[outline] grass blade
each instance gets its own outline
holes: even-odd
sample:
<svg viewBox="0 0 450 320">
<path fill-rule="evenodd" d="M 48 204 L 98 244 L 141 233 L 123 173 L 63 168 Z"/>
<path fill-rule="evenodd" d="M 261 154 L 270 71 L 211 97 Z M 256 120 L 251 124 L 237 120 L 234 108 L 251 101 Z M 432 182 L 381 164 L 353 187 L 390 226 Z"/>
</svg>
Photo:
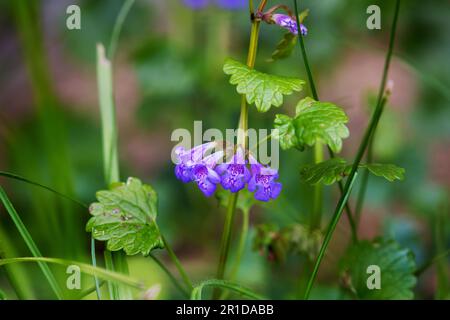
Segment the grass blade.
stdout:
<svg viewBox="0 0 450 320">
<path fill-rule="evenodd" d="M 243 296 L 256 300 L 265 300 L 267 299 L 254 292 L 250 290 L 232 282 L 223 280 L 212 279 L 204 281 L 194 288 L 191 294 L 191 300 L 202 300 L 202 291 L 205 287 L 224 288 L 238 293 Z"/>
<path fill-rule="evenodd" d="M 42 256 L 37 246 L 22 221 L 9 199 L 6 194 L 2 187 L 0 187 L 0 199 L 3 203 L 7 211 L 26 244 L 29 249 L 34 257 L 40 257 Z M 39 266 L 54 292 L 58 299 L 63 299 L 63 293 L 50 269 L 46 263 L 38 262 Z"/>
<path fill-rule="evenodd" d="M 75 265 L 79 267 L 81 272 L 88 274 L 92 276 L 97 276 L 104 279 L 139 289 L 144 289 L 144 285 L 142 281 L 136 280 L 130 277 L 119 273 L 106 270 L 102 268 L 92 266 L 92 265 L 75 261 L 68 260 L 56 258 L 40 257 L 19 257 L 21 258 L 0 259 L 0 266 L 9 264 L 13 263 L 26 262 L 36 262 L 39 264 L 43 264 L 50 263 L 57 264 L 65 266 Z"/>
</svg>

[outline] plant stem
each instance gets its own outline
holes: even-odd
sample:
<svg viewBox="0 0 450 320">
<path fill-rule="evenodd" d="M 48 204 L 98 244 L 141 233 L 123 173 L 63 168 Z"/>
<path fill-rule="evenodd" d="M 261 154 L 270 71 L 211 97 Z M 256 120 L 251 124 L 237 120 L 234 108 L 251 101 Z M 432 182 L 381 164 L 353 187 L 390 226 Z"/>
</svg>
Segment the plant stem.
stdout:
<svg viewBox="0 0 450 320">
<path fill-rule="evenodd" d="M 110 44 L 108 50 L 108 56 L 110 61 L 113 62 L 119 38 L 123 25 L 128 14 L 131 8 L 135 1 L 136 0 L 126 0 L 123 4 L 116 19 L 113 29 L 112 35 L 110 40 Z"/>
<path fill-rule="evenodd" d="M 321 225 L 322 208 L 323 198 L 323 188 L 321 184 L 316 184 L 314 187 L 313 214 L 312 212 L 310 224 L 311 229 L 320 229 Z M 323 146 L 321 142 L 316 142 L 314 149 L 314 163 L 316 164 L 322 162 L 324 159 L 323 150 Z"/>
<path fill-rule="evenodd" d="M 186 290 L 186 288 L 184 288 L 170 271 L 157 257 L 152 254 L 149 254 L 149 255 L 155 262 L 167 275 L 171 280 L 175 287 L 187 298 L 190 296 L 189 291 Z"/>
<path fill-rule="evenodd" d="M 25 226 L 22 220 L 15 209 L 2 187 L 0 187 L 0 199 L 5 207 L 7 211 L 14 223 L 16 227 L 30 251 L 35 258 L 42 257 L 42 255 L 31 235 Z M 63 299 L 63 293 L 54 276 L 47 264 L 42 262 L 38 262 L 39 266 L 44 275 L 58 299 Z"/>
<path fill-rule="evenodd" d="M 245 245 L 247 240 L 249 227 L 249 210 L 244 210 L 242 216 L 242 226 L 240 238 L 236 256 L 233 266 L 229 277 L 230 281 L 234 281 L 236 278 L 239 270 L 241 259 L 245 249 Z M 221 300 L 223 300 L 227 298 L 229 291 L 224 291 L 221 296 Z"/>
<path fill-rule="evenodd" d="M 308 283 L 304 298 L 308 299 L 312 286 L 317 275 L 318 270 L 334 231 L 339 221 L 349 197 L 355 180 L 357 175 L 358 167 L 366 149 L 370 138 L 379 121 L 382 112 L 387 98 L 384 97 L 372 116 L 370 124 L 365 133 L 352 166 L 352 168 L 344 187 L 343 194 L 340 198 L 331 221 L 327 229 L 322 246 L 321 247 Z"/>
<path fill-rule="evenodd" d="M 95 244 L 95 240 L 92 236 L 91 239 L 91 261 L 93 266 L 95 267 L 97 266 L 96 257 Z M 94 275 L 95 289 L 97 295 L 97 299 L 100 300 L 101 300 L 101 294 L 99 281 L 96 275 L 95 277 Z"/>
<path fill-rule="evenodd" d="M 266 298 L 257 294 L 252 291 L 237 284 L 228 281 L 214 279 L 206 280 L 195 287 L 191 294 L 191 300 L 202 300 L 202 291 L 204 287 L 219 287 L 234 291 L 242 295 L 254 300 L 267 300 Z"/>
<path fill-rule="evenodd" d="M 317 92 L 314 80 L 308 60 L 306 50 L 303 39 L 303 36 L 300 30 L 300 24 L 298 20 L 299 13 L 298 8 L 297 1 L 293 0 L 294 4 L 297 26 L 299 42 L 304 63 L 313 97 L 316 101 L 320 100 Z M 315 189 L 315 202 L 319 202 L 320 198 L 320 207 L 316 204 L 313 211 L 313 221 L 316 221 L 313 226 L 315 225 L 320 226 L 321 209 L 322 199 L 322 189 L 319 184 Z M 346 214 L 348 218 L 351 229 L 352 238 L 355 243 L 357 240 L 357 236 L 356 227 L 351 210 L 348 204 L 346 204 L 345 207 Z M 315 144 L 315 163 L 318 163 L 320 158 L 323 159 L 323 151 L 321 145 Z M 341 181 L 338 181 L 338 186 L 342 197 L 343 191 L 343 185 Z M 334 158 L 335 156 L 333 151 L 328 147 L 328 150 L 330 158 Z M 318 221 L 315 217 L 319 217 Z"/>
<path fill-rule="evenodd" d="M 369 177 L 370 177 L 369 170 L 366 170 L 362 173 L 361 184 L 357 198 L 355 210 L 355 217 L 356 227 L 358 227 L 360 222 L 360 218 L 365 198 Z M 367 158 L 367 163 L 370 164 L 373 162 L 373 143 L 375 136 L 376 131 L 374 131 L 374 133 L 369 142 L 368 146 L 367 155 L 366 160 Z"/>
<path fill-rule="evenodd" d="M 395 10 L 391 30 L 388 50 L 386 56 L 377 104 L 368 127 L 363 138 L 352 166 L 351 172 L 348 177 L 344 188 L 344 192 L 339 201 L 332 219 L 327 230 L 323 243 L 321 247 L 312 273 L 310 277 L 305 295 L 305 299 L 308 299 L 319 268 L 330 240 L 342 214 L 342 212 L 350 195 L 352 187 L 357 175 L 358 167 L 367 147 L 368 144 L 377 126 L 387 99 L 384 95 L 388 72 L 392 55 L 395 38 L 396 29 L 400 5 L 400 0 L 396 0 Z"/>
<path fill-rule="evenodd" d="M 112 64 L 115 54 L 119 37 L 125 20 L 135 0 L 126 0 L 123 4 L 115 22 L 108 51 L 109 61 L 106 57 L 103 47 L 99 46 L 97 50 L 98 60 L 98 80 L 100 95 L 100 106 L 102 119 L 103 137 L 103 150 L 104 160 L 105 180 L 107 185 L 120 181 L 118 153 L 117 140 L 117 127 L 116 114 L 113 91 L 113 79 Z M 111 252 L 111 259 L 110 263 L 120 272 L 124 274 L 129 274 L 126 255 L 123 251 Z M 115 299 L 132 299 L 130 289 L 121 285 L 117 285 L 117 290 L 111 290 Z"/>
<path fill-rule="evenodd" d="M 179 260 L 171 247 L 163 235 L 161 233 L 161 237 L 165 247 L 169 255 L 169 256 L 175 265 L 178 271 L 189 291 L 191 291 L 193 288 L 192 282 L 182 266 Z"/>
<path fill-rule="evenodd" d="M 229 198 L 229 203 L 227 209 L 221 243 L 221 247 L 217 274 L 216 279 L 223 279 L 225 271 L 229 250 L 231 242 L 231 233 L 232 225 L 234 218 L 236 206 L 237 201 L 238 193 L 232 193 Z M 213 299 L 218 299 L 218 291 L 214 289 L 213 294 Z"/>
<path fill-rule="evenodd" d="M 223 279 L 230 246 L 232 229 L 235 212 L 238 193 L 232 193 L 229 199 L 229 203 L 227 209 L 224 227 L 221 243 L 221 248 L 219 262 L 217 272 L 217 279 Z M 242 95 L 241 100 L 241 109 L 238 132 L 239 132 L 237 144 L 242 146 L 245 152 L 247 151 L 247 141 L 248 119 L 248 107 L 245 95 Z M 260 21 L 256 19 L 252 20 L 247 62 L 248 68 L 253 68 L 255 63 L 258 43 Z M 213 299 L 217 298 L 219 294 L 218 290 L 214 290 L 213 295 Z M 250 10 L 253 6 L 252 1 L 248 1 Z M 259 8 L 263 8 L 265 1 L 263 1 Z"/>
<path fill-rule="evenodd" d="M 112 272 L 98 267 L 93 267 L 92 265 L 76 261 L 57 258 L 41 257 L 20 257 L 18 258 L 0 259 L 0 266 L 6 265 L 14 263 L 25 262 L 50 263 L 65 266 L 75 265 L 79 267 L 81 272 L 88 274 L 92 276 L 96 275 L 100 278 L 122 283 L 123 284 L 143 291 L 144 287 L 142 281 L 137 280 L 128 276 L 116 272 Z"/>
<path fill-rule="evenodd" d="M 112 256 L 111 251 L 107 250 L 104 250 L 104 258 L 105 266 L 106 270 L 113 272 L 115 272 L 114 264 Z M 110 300 L 114 300 L 116 299 L 118 295 L 117 290 L 117 286 L 112 282 L 108 281 L 108 291 L 110 299 Z"/>
</svg>

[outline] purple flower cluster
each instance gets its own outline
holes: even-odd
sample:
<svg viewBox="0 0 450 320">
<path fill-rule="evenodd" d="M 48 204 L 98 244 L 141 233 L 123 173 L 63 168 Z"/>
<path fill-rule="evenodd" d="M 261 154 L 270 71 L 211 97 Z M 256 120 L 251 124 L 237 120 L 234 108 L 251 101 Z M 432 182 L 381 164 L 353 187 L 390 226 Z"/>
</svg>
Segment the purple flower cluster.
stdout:
<svg viewBox="0 0 450 320">
<path fill-rule="evenodd" d="M 206 156 L 207 153 L 216 147 L 216 142 L 210 142 L 187 150 L 182 147 L 178 147 L 175 151 L 178 160 L 175 169 L 175 174 L 177 178 L 185 183 L 191 182 L 195 182 L 203 193 L 207 196 L 211 196 L 215 191 L 219 183 L 223 188 L 234 193 L 240 191 L 247 185 L 250 192 L 254 192 L 255 199 L 266 202 L 272 199 L 277 198 L 280 193 L 282 188 L 282 184 L 276 181 L 278 178 L 278 171 L 258 163 L 256 159 L 250 155 L 247 162 L 244 151 L 240 146 L 228 162 L 221 163 L 225 155 L 224 151 L 218 151 Z"/>
<path fill-rule="evenodd" d="M 272 20 L 273 22 L 281 27 L 286 29 L 291 33 L 295 35 L 298 35 L 298 31 L 296 19 L 288 15 L 284 14 L 273 14 L 272 16 Z M 302 35 L 307 35 L 308 30 L 307 29 L 303 24 L 300 24 L 300 31 Z"/>
<path fill-rule="evenodd" d="M 213 3 L 220 7 L 221 8 L 229 10 L 233 10 L 240 9 L 246 6 L 247 6 L 247 0 L 183 0 L 183 3 L 187 6 L 195 10 L 202 9 Z"/>
</svg>

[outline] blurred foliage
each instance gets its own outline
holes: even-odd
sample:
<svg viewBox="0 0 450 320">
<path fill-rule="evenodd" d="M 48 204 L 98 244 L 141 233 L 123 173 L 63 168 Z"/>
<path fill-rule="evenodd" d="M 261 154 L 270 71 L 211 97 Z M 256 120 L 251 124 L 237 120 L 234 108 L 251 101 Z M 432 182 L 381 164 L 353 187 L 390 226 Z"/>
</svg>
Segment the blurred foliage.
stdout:
<svg viewBox="0 0 450 320">
<path fill-rule="evenodd" d="M 234 128 L 238 121 L 240 98 L 222 71 L 223 60 L 229 56 L 244 62 L 248 44 L 249 26 L 247 10 L 225 11 L 215 7 L 192 11 L 179 0 L 137 0 L 126 21 L 114 63 L 117 77 L 119 70 L 130 69 L 137 82 L 137 96 L 119 101 L 136 101 L 137 109 L 130 108 L 131 122 L 121 126 L 119 133 L 122 176 L 139 176 L 157 190 L 159 198 L 159 224 L 195 280 L 214 271 L 224 211 L 214 198 L 206 200 L 197 190 L 176 180 L 170 158 L 170 132 L 178 127 L 193 131 L 193 120 L 203 120 L 203 128 Z M 97 42 L 107 43 L 122 0 L 77 0 L 82 10 L 82 30 L 68 31 L 65 26 L 67 2 L 58 0 L 14 1 L 0 1 L 0 41 L 2 66 L 0 73 L 0 124 L 0 168 L 17 173 L 75 196 L 86 204 L 94 201 L 95 191 L 103 188 L 100 125 L 96 103 L 68 97 L 58 91 L 64 83 L 56 74 L 67 71 L 66 63 L 78 70 L 87 70 L 95 84 L 95 46 Z M 448 59 L 450 52 L 449 1 L 428 1 L 411 0 L 402 2 L 396 54 L 418 86 L 410 105 L 399 108 L 392 102 L 387 105 L 377 132 L 374 154 L 376 161 L 394 163 L 406 169 L 405 181 L 389 184 L 380 179 L 369 179 L 366 209 L 360 230 L 365 238 L 375 233 L 388 236 L 414 252 L 416 264 L 421 265 L 450 246 L 450 227 L 448 205 L 450 178 L 449 168 L 437 168 L 436 157 L 448 157 L 450 129 L 450 73 Z M 280 179 L 283 183 L 283 194 L 273 203 L 252 208 L 251 236 L 258 243 L 257 248 L 268 248 L 281 258 L 295 234 L 300 255 L 287 255 L 284 264 L 271 264 L 247 246 L 237 280 L 275 298 L 294 298 L 297 294 L 297 278 L 308 270 L 300 268 L 316 248 L 303 242 L 311 209 L 312 187 L 300 181 L 299 167 L 311 162 L 311 153 L 291 149 L 280 153 Z M 384 55 L 387 25 L 393 10 L 390 1 L 304 0 L 301 5 L 310 9 L 305 24 L 309 31 L 305 41 L 313 71 L 320 83 L 328 79 L 351 50 L 358 49 Z M 89 234 L 82 228 L 90 216 L 87 211 L 38 188 L 2 179 L 2 184 L 44 255 L 89 261 Z M 298 45 L 286 58 L 267 63 L 283 35 L 279 28 L 262 25 L 256 65 L 261 72 L 306 79 Z M 427 277 L 419 277 L 415 298 L 449 298 L 448 259 L 443 258 L 438 266 L 436 284 Z M 162 286 L 161 298 L 178 298 L 178 293 L 150 259 L 130 258 L 131 272 Z M 325 299 L 345 299 L 355 297 L 335 284 L 338 276 L 333 264 L 326 262 L 311 297 Z M 13 266 L 28 298 L 52 298 L 50 288 L 45 287 L 37 265 Z M 6 256 L 29 256 L 28 252 L 4 211 L 0 207 L 0 243 L 8 243 Z M 250 127 L 272 129 L 275 110 L 262 114 L 250 107 Z M 366 7 L 371 4 L 380 5 L 382 14 L 382 30 L 366 29 Z M 9 299 L 15 298 L 11 270 L 0 268 L 0 288 Z M 285 97 L 280 113 L 292 114 L 298 99 L 309 93 L 307 86 L 300 95 Z M 334 208 L 337 192 L 334 188 L 325 188 L 325 220 Z M 345 229 L 327 258 L 339 260 L 345 248 Z M 95 85 L 88 92 L 79 85 L 65 89 L 86 97 L 96 92 Z M 358 108 L 369 116 L 373 87 Z M 134 154 L 147 154 L 148 169 L 137 166 Z M 115 83 L 117 92 L 133 84 L 118 77 Z M 62 282 L 66 276 L 64 268 L 51 267 Z M 82 287 L 92 286 L 92 278 L 82 277 Z M 24 12 L 32 18 L 26 26 L 20 17 Z M 280 235 L 289 228 L 292 232 L 287 242 Z M 133 139 L 143 133 L 145 143 L 134 143 Z M 254 227 L 262 223 L 273 226 L 268 229 Z M 306 229 L 296 233 L 292 230 L 296 225 Z M 335 100 L 347 111 L 345 103 Z M 123 110 L 130 105 L 118 105 Z M 439 289 L 436 295 L 430 287 Z M 290 6 L 290 1 L 279 1 Z"/>
</svg>

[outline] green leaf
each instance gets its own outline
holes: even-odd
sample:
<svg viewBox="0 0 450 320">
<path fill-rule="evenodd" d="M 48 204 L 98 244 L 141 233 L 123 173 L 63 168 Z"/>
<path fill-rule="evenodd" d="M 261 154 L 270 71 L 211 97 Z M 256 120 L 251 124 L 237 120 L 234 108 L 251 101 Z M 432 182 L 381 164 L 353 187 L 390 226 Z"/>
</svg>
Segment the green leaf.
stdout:
<svg viewBox="0 0 450 320">
<path fill-rule="evenodd" d="M 261 112 L 267 112 L 272 106 L 279 107 L 283 102 L 283 95 L 289 95 L 296 91 L 300 91 L 305 82 L 299 78 L 277 76 L 264 73 L 254 70 L 239 62 L 229 58 L 225 62 L 223 69 L 226 74 L 231 75 L 230 84 L 237 85 L 236 89 L 238 93 L 245 95 L 248 103 L 250 104 L 255 103 L 257 109 Z"/>
<path fill-rule="evenodd" d="M 362 241 L 350 247 L 342 262 L 342 269 L 344 272 L 345 282 L 348 286 L 359 299 L 412 299 L 414 295 L 412 290 L 416 283 L 416 278 L 414 274 L 416 266 L 413 254 L 410 250 L 401 248 L 399 244 L 394 241 L 386 241 L 376 240 L 372 242 L 366 241 Z M 368 278 L 375 273 L 368 270 L 368 266 L 379 266 L 380 274 L 380 289 L 369 289 L 367 285 L 373 282 Z"/>
<path fill-rule="evenodd" d="M 300 146 L 299 142 L 296 135 L 295 128 L 293 124 L 293 119 L 287 115 L 281 114 L 277 114 L 274 121 L 274 125 L 275 129 L 279 129 L 273 132 L 272 137 L 275 139 L 279 140 L 280 145 L 283 150 L 289 149 L 293 147 L 297 147 L 301 150 L 305 149 Z"/>
<path fill-rule="evenodd" d="M 127 183 L 117 183 L 112 185 L 109 191 L 98 191 L 96 195 L 99 202 L 92 203 L 89 209 L 92 216 L 85 227 L 88 232 L 92 232 L 92 236 L 97 240 L 102 241 L 107 241 L 107 248 L 112 251 L 117 251 L 123 249 L 129 255 L 134 255 L 140 253 L 147 256 L 154 248 L 163 248 L 163 243 L 156 223 L 157 209 L 157 197 L 156 193 L 151 186 L 142 184 L 140 180 L 136 178 L 128 178 Z"/>
<path fill-rule="evenodd" d="M 374 164 L 370 164 L 362 165 L 365 167 L 373 174 L 380 177 L 383 177 L 389 181 L 399 180 L 403 180 L 404 179 L 405 169 L 392 164 L 386 164 L 372 163 Z"/>
<path fill-rule="evenodd" d="M 342 147 L 342 139 L 349 137 L 349 131 L 345 124 L 348 122 L 348 118 L 344 111 L 339 107 L 332 103 L 316 101 L 309 97 L 307 97 L 299 101 L 296 108 L 296 116 L 293 122 L 298 141 L 302 145 L 314 146 L 319 141 L 323 141 L 335 152 L 339 152 Z"/>
<path fill-rule="evenodd" d="M 298 20 L 300 23 L 304 23 L 303 22 L 305 19 L 309 14 L 309 9 L 306 9 L 302 11 L 298 16 Z"/>
<path fill-rule="evenodd" d="M 239 193 L 237 200 L 236 207 L 244 212 L 249 212 L 252 206 L 258 203 L 256 199 L 254 197 L 253 193 L 252 193 L 246 189 L 242 189 Z M 229 207 L 228 206 L 229 200 L 230 195 L 231 197 L 231 192 L 222 188 L 217 191 L 215 195 L 219 202 L 219 205 L 225 208 Z"/>
<path fill-rule="evenodd" d="M 0 288 L 0 300 L 7 300 L 7 297 L 5 293 Z"/>
<path fill-rule="evenodd" d="M 346 160 L 338 157 L 315 164 L 307 165 L 303 167 L 300 171 L 300 175 L 303 180 L 309 184 L 313 184 L 322 183 L 326 185 L 330 185 L 340 180 L 351 171 L 351 166 L 347 165 Z"/>
<path fill-rule="evenodd" d="M 313 185 L 318 183 L 322 183 L 326 185 L 330 185 L 340 180 L 349 174 L 351 170 L 351 164 L 347 164 L 346 160 L 338 157 L 331 159 L 315 164 L 306 165 L 300 169 L 300 177 L 307 183 Z M 360 164 L 359 168 L 366 168 L 375 175 L 386 179 L 391 182 L 395 180 L 403 180 L 405 171 L 404 169 L 392 164 Z"/>
<path fill-rule="evenodd" d="M 290 56 L 292 52 L 295 47 L 297 39 L 297 36 L 289 32 L 287 32 L 279 42 L 276 47 L 276 48 L 272 54 L 270 59 L 268 59 L 268 62 L 273 62 L 277 60 L 284 59 Z"/>
</svg>

